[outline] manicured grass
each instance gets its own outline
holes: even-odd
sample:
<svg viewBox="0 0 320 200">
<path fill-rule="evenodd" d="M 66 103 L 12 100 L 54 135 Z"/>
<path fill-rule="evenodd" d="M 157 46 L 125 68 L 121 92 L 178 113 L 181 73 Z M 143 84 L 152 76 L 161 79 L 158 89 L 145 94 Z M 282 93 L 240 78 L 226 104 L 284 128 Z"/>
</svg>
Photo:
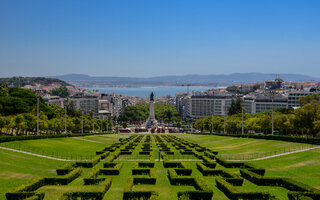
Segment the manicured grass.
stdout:
<svg viewBox="0 0 320 200">
<path fill-rule="evenodd" d="M 315 149 L 317 150 L 313 150 L 297 153 L 292 154 L 258 161 L 251 161 L 249 162 L 267 169 L 266 176 L 270 176 L 289 177 L 297 181 L 299 181 L 308 185 L 313 186 L 318 189 L 320 189 L 320 149 Z"/>
<path fill-rule="evenodd" d="M 191 141 L 218 151 L 219 151 L 219 154 L 233 154 L 244 153 L 248 154 L 263 153 L 269 152 L 280 151 L 286 149 L 301 147 L 307 147 L 311 145 L 305 144 L 288 142 L 271 140 L 258 139 L 244 138 L 240 138 L 221 136 L 207 135 L 185 134 L 179 134 L 176 136 L 190 141 Z"/>
<path fill-rule="evenodd" d="M 4 193 L 28 182 L 32 179 L 38 176 L 51 176 L 56 174 L 56 168 L 57 168 L 66 163 L 66 162 L 47 159 L 33 156 L 15 152 L 0 149 L 0 199 L 5 199 Z"/>
<path fill-rule="evenodd" d="M 71 158 L 84 158 L 89 156 L 93 156 L 97 150 L 106 146 L 107 145 L 112 143 L 116 141 L 121 137 L 128 137 L 128 135 L 114 134 L 107 134 L 105 135 L 88 136 L 82 137 L 60 138 L 43 139 L 31 140 L 26 140 L 10 142 L 2 143 L 0 145 L 1 146 L 7 147 L 40 154 L 54 157 Z"/>
<path fill-rule="evenodd" d="M 46 159 L 4 150 L 0 150 L 0 199 L 4 198 L 4 193 L 31 180 L 34 176 L 57 176 L 55 170 L 67 162 Z M 320 176 L 320 150 L 313 150 L 264 160 L 248 162 L 267 169 L 265 176 L 272 177 L 279 176 L 284 177 L 288 177 L 314 187 L 320 189 L 320 179 L 316 178 Z M 189 135 L 183 134 L 175 134 L 175 136 L 209 147 L 212 149 L 227 153 L 264 152 L 294 145 L 302 145 L 295 143 L 242 138 L 237 138 L 218 136 Z M 119 137 L 127 137 L 131 134 L 120 134 L 116 135 L 107 135 L 91 136 L 75 138 L 67 138 L 20 141 L 24 145 L 39 148 L 57 149 L 62 152 L 68 149 L 78 153 L 84 154 L 88 152 L 93 154 L 101 148 L 118 141 Z M 158 148 L 155 143 L 155 139 L 151 136 L 153 151 L 155 157 L 156 185 L 137 185 L 133 186 L 133 191 L 155 191 L 159 193 L 159 200 L 177 200 L 177 193 L 180 191 L 192 191 L 196 189 L 192 186 L 183 186 L 171 185 L 168 178 L 167 168 L 164 168 L 163 162 L 158 162 Z M 92 170 L 103 168 L 103 160 L 92 168 L 83 168 L 81 176 L 65 186 L 44 186 L 38 190 L 46 192 L 45 199 L 48 200 L 58 199 L 67 191 L 81 190 L 85 188 L 83 180 Z M 104 196 L 104 200 L 111 199 L 122 199 L 124 189 L 127 183 L 128 178 L 132 176 L 133 161 L 113 161 L 124 163 L 119 175 L 107 176 L 109 175 L 99 175 L 99 177 L 112 177 L 112 183 L 111 187 Z M 214 192 L 213 199 L 223 200 L 228 198 L 217 188 L 214 176 L 203 176 L 196 166 L 196 162 L 186 161 L 187 166 L 192 169 L 191 177 L 197 177 L 203 180 Z M 244 186 L 235 186 L 244 191 L 268 191 L 277 198 L 283 200 L 287 200 L 287 190 L 280 187 L 274 187 L 258 186 L 244 179 Z M 215 169 L 222 169 L 233 174 L 240 174 L 238 168 L 226 168 L 218 164 Z M 136 157 L 141 149 L 145 136 L 134 151 L 132 156 Z M 177 156 L 181 156 L 180 152 L 172 144 L 168 143 Z M 109 153 L 112 155 L 120 151 L 119 147 L 115 152 Z"/>
</svg>

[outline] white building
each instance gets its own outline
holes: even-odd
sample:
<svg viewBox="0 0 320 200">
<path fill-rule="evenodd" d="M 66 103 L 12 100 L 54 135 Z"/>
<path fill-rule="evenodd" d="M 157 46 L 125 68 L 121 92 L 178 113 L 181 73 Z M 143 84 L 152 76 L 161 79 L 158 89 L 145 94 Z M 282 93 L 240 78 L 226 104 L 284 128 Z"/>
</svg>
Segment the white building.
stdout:
<svg viewBox="0 0 320 200">
<path fill-rule="evenodd" d="M 283 95 L 278 94 L 274 96 L 273 101 L 272 98 L 271 99 L 270 95 L 248 95 L 243 97 L 244 103 L 244 105 L 246 113 L 257 113 L 274 109 L 288 108 L 288 100 L 287 96 L 283 96 Z"/>
<path fill-rule="evenodd" d="M 98 117 L 99 112 L 99 100 L 97 96 L 83 93 L 78 93 L 70 97 L 70 101 L 74 103 L 75 108 L 80 110 L 86 114 L 88 114 L 92 112 L 94 117 Z"/>
<path fill-rule="evenodd" d="M 236 96 L 231 94 L 225 93 L 204 94 L 199 92 L 194 94 L 185 96 L 183 99 L 179 99 L 182 105 L 182 109 L 183 117 L 188 119 L 196 119 L 204 117 L 211 115 L 227 115 L 228 113 L 228 108 L 230 107 L 232 100 L 236 98 Z M 180 106 L 179 104 L 180 108 L 181 110 L 181 104 Z"/>
<path fill-rule="evenodd" d="M 315 94 L 315 93 L 320 94 L 320 92 L 313 92 L 301 90 L 297 91 L 292 91 L 288 93 L 288 106 L 289 108 L 296 107 L 300 107 L 301 105 L 299 103 L 299 98 L 305 96 Z"/>
</svg>

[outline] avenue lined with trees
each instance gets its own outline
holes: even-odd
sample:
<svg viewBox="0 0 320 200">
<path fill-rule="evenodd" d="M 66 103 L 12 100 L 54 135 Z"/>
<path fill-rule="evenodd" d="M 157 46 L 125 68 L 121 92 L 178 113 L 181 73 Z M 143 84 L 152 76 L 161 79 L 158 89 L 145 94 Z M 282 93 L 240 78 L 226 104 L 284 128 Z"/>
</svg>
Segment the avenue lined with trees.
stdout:
<svg viewBox="0 0 320 200">
<path fill-rule="evenodd" d="M 139 122 L 144 121 L 148 118 L 149 114 L 149 104 L 147 103 L 138 103 L 132 106 L 127 106 L 124 111 L 119 117 L 119 121 L 126 122 Z M 158 102 L 154 104 L 155 110 L 155 116 L 157 120 L 167 122 L 177 122 L 181 121 L 181 118 L 176 108 L 172 105 L 160 102 Z"/>
</svg>

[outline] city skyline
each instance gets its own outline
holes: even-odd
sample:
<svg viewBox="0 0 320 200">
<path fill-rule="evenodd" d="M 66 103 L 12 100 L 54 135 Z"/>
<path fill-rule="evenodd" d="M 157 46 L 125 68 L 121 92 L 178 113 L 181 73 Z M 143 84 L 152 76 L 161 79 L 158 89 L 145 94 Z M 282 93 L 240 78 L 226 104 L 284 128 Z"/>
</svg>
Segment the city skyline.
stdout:
<svg viewBox="0 0 320 200">
<path fill-rule="evenodd" d="M 223 74 L 257 72 L 264 73 L 292 73 L 320 77 L 319 63 L 320 41 L 320 15 L 318 11 L 320 6 L 319 1 L 246 1 L 213 2 L 209 1 L 134 1 L 96 1 L 88 3 L 87 1 L 27 1 L 2 1 L 0 8 L 0 65 L 2 77 L 19 76 L 52 76 L 72 73 L 85 74 L 93 76 L 148 77 L 168 75 L 205 74 Z"/>
</svg>

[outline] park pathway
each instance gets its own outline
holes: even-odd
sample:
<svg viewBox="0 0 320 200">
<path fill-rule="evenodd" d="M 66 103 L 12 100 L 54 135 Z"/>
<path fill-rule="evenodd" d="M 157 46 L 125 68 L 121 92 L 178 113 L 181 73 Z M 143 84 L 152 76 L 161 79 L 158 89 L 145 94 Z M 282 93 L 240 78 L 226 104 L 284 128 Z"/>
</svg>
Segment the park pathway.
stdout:
<svg viewBox="0 0 320 200">
<path fill-rule="evenodd" d="M 257 158 L 245 160 L 227 160 L 230 161 L 254 161 L 263 160 L 271 158 L 278 157 L 295 153 L 297 153 L 311 150 L 318 149 L 320 148 L 320 145 L 319 147 L 315 147 L 299 150 L 294 151 L 290 152 L 282 153 L 268 156 Z M 61 161 L 78 161 L 76 160 L 64 159 L 52 157 L 51 156 L 47 156 L 39 154 L 28 152 L 15 149 L 4 147 L 0 146 L 0 149 L 16 152 L 17 152 L 30 155 L 44 158 Z M 129 160 L 131 161 L 135 161 L 135 160 Z"/>
<path fill-rule="evenodd" d="M 245 160 L 227 160 L 230 161 L 256 161 L 263 160 L 271 158 L 278 157 L 291 154 L 296 153 L 307 151 L 311 150 L 318 149 L 320 148 L 320 146 L 316 147 L 315 147 L 299 150 L 294 151 L 283 153 L 277 154 L 263 157 L 251 159 Z"/>
<path fill-rule="evenodd" d="M 47 156 L 39 154 L 29 152 L 18 150 L 5 147 L 1 147 L 0 145 L 0 149 L 6 150 L 10 151 L 17 152 L 30 155 L 38 157 L 40 157 L 54 160 L 63 161 L 74 161 L 76 160 L 71 160 L 58 158 Z"/>
</svg>

